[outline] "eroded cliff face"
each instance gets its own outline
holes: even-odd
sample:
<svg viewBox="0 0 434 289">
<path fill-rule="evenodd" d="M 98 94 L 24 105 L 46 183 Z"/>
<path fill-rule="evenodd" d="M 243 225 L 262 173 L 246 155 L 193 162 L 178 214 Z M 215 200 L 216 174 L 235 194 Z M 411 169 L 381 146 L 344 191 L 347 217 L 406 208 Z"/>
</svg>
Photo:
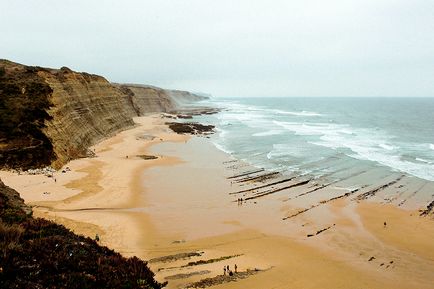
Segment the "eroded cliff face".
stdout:
<svg viewBox="0 0 434 289">
<path fill-rule="evenodd" d="M 86 73 L 78 73 L 67 68 L 53 69 L 26 66 L 0 59 L 0 167 L 19 168 L 25 169 L 51 165 L 57 169 L 71 159 L 83 157 L 90 153 L 88 147 L 104 138 L 112 135 L 119 131 L 134 126 L 133 117 L 155 112 L 167 112 L 175 109 L 182 103 L 203 99 L 202 97 L 186 92 L 175 92 L 150 86 L 134 85 L 112 84 L 103 77 Z"/>
<path fill-rule="evenodd" d="M 138 115 L 143 115 L 150 112 L 168 112 L 172 110 L 176 109 L 177 105 L 173 98 L 169 97 L 168 91 L 160 88 L 150 86 L 131 84 L 115 84 L 123 93 L 127 95 L 133 107 Z"/>
<path fill-rule="evenodd" d="M 51 107 L 50 96 L 53 92 L 51 88 L 37 72 L 42 68 L 28 67 L 4 60 L 0 62 L 0 167 L 36 167 L 50 164 L 55 158 L 52 143 L 42 131 L 45 126 L 46 121 L 50 121 L 50 116 L 47 112 Z"/>
<path fill-rule="evenodd" d="M 206 97 L 194 94 L 187 91 L 173 90 L 169 90 L 151 86 L 135 84 L 113 84 L 121 89 L 122 92 L 130 96 L 132 105 L 140 116 L 149 112 L 170 112 L 178 109 L 193 102 L 205 99 Z"/>
<path fill-rule="evenodd" d="M 134 125 L 132 118 L 137 115 L 127 97 L 117 88 L 113 86 L 103 77 L 81 73 L 77 73 L 63 67 L 60 71 L 53 72 L 39 71 L 38 73 L 53 90 L 50 98 L 52 105 L 48 112 L 52 119 L 46 122 L 46 126 L 43 130 L 52 143 L 56 159 L 53 163 L 53 167 L 60 167 L 71 159 L 86 156 L 88 147 L 103 138 Z"/>
</svg>

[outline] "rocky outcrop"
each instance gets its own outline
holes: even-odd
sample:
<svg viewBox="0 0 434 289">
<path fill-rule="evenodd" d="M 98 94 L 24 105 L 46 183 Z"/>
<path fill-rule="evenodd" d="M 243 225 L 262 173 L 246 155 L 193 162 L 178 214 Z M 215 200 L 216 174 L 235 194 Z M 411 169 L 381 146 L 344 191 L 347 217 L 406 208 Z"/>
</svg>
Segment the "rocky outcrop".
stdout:
<svg viewBox="0 0 434 289">
<path fill-rule="evenodd" d="M 213 125 L 206 125 L 198 123 L 192 122 L 182 122 L 184 123 L 176 122 L 166 122 L 166 124 L 170 129 L 178 134 L 182 134 L 201 135 L 206 135 L 211 134 L 215 132 L 215 126 Z"/>
<path fill-rule="evenodd" d="M 165 112 L 173 110 L 183 104 L 205 98 L 186 92 L 165 90 L 157 87 L 127 84 L 112 84 L 101 76 L 75 72 L 65 67 L 58 69 L 51 69 L 27 66 L 0 59 L 0 167 L 29 169 L 49 165 L 59 168 L 69 160 L 85 156 L 89 153 L 88 147 L 106 137 L 110 136 L 119 131 L 134 126 L 133 117 L 155 112 Z"/>
</svg>

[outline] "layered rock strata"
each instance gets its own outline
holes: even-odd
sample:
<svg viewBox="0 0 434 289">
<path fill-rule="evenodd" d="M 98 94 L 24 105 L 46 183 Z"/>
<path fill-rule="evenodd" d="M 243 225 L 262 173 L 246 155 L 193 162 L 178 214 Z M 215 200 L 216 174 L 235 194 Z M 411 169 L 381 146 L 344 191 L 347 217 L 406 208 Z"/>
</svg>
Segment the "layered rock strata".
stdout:
<svg viewBox="0 0 434 289">
<path fill-rule="evenodd" d="M 133 117 L 155 112 L 165 112 L 174 110 L 182 104 L 202 99 L 203 97 L 182 91 L 172 91 L 150 86 L 127 84 L 112 84 L 102 77 L 97 75 L 76 72 L 64 67 L 60 69 L 52 69 L 27 66 L 5 60 L 0 60 L 0 167 L 23 169 L 35 168 L 50 165 L 58 169 L 69 160 L 89 155 L 88 147 L 102 139 L 134 125 Z"/>
</svg>

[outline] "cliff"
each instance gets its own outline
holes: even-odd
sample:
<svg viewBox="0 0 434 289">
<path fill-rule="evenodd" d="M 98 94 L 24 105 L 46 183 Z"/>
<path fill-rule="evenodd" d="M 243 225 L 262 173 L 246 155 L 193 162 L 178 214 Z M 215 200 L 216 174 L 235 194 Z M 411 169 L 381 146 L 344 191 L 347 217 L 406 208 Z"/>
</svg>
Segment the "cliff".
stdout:
<svg viewBox="0 0 434 289">
<path fill-rule="evenodd" d="M 64 227 L 43 219 L 36 219 L 31 216 L 31 209 L 26 206 L 16 191 L 4 185 L 0 179 L 0 255 L 0 288 L 161 288 L 166 284 L 161 284 L 155 281 L 153 272 L 148 268 L 147 263 L 135 257 L 131 258 L 124 258 L 120 254 L 100 245 L 92 239 L 76 235 Z"/>
<path fill-rule="evenodd" d="M 88 147 L 102 139 L 134 125 L 133 117 L 155 112 L 167 112 L 175 109 L 181 105 L 205 98 L 183 91 L 172 91 L 150 86 L 127 84 L 112 84 L 102 77 L 97 75 L 75 72 L 65 67 L 54 69 L 27 66 L 5 60 L 0 60 L 0 167 L 28 169 L 51 165 L 57 169 L 71 159 L 82 157 L 88 154 Z"/>
<path fill-rule="evenodd" d="M 131 99 L 131 103 L 139 116 L 151 112 L 169 112 L 192 102 L 205 99 L 204 97 L 196 95 L 186 91 L 172 90 L 167 90 L 152 86 L 133 84 L 114 84 Z"/>
</svg>

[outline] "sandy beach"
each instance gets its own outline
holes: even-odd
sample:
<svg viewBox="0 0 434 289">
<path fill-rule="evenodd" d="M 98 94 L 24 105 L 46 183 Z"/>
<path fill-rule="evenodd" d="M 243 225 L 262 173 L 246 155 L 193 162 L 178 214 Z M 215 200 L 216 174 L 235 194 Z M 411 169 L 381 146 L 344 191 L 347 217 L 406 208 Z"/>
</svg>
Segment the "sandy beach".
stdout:
<svg viewBox="0 0 434 289">
<path fill-rule="evenodd" d="M 320 200 L 299 198 L 299 204 L 286 202 L 289 194 L 284 190 L 256 199 L 238 202 L 242 195 L 231 193 L 243 190 L 243 185 L 232 181 L 230 177 L 252 169 L 228 155 L 216 149 L 206 137 L 187 136 L 174 133 L 164 123 L 168 120 L 157 114 L 135 119 L 136 127 L 118 134 L 92 147 L 96 157 L 72 160 L 51 177 L 0 171 L 0 177 L 5 184 L 17 190 L 28 204 L 33 206 L 34 216 L 50 219 L 62 224 L 77 233 L 94 238 L 97 233 L 100 237 L 100 243 L 127 256 L 136 256 L 148 260 L 159 281 L 169 281 L 168 288 L 182 288 L 209 277 L 206 284 L 221 288 L 434 288 L 434 229 L 432 217 L 420 217 L 418 212 L 400 209 L 390 205 L 341 197 L 323 204 Z M 301 209 L 308 201 L 322 204 L 296 216 L 284 219 Z M 223 267 L 229 265 L 232 272 L 236 263 L 239 274 L 230 278 L 224 275 Z M 295 195 L 301 191 L 301 187 L 295 187 L 289 191 Z"/>
</svg>

